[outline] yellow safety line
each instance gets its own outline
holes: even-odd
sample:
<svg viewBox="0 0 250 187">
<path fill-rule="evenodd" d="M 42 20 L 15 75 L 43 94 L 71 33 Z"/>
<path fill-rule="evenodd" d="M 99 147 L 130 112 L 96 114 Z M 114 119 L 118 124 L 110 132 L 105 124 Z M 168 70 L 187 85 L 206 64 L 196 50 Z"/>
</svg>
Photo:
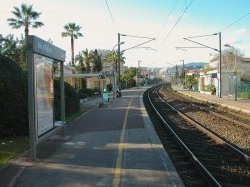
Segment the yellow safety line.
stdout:
<svg viewBox="0 0 250 187">
<path fill-rule="evenodd" d="M 133 98 L 132 98 L 129 103 L 128 107 L 126 111 L 123 123 L 122 132 L 121 131 L 120 141 L 118 147 L 118 153 L 116 162 L 116 166 L 114 172 L 113 185 L 111 186 L 115 187 L 119 187 L 120 183 L 121 174 L 122 168 L 123 151 L 124 147 L 125 135 L 127 123 L 128 114 Z"/>
</svg>

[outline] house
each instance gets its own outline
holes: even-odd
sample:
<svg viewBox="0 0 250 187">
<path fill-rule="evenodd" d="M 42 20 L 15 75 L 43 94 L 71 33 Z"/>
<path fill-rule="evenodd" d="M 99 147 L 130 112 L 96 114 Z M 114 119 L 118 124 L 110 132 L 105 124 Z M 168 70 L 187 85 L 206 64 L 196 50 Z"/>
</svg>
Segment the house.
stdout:
<svg viewBox="0 0 250 187">
<path fill-rule="evenodd" d="M 238 86 L 241 80 L 245 79 L 250 78 L 249 73 L 250 75 L 250 58 L 241 58 L 237 59 L 237 61 L 228 63 L 230 62 L 224 58 L 222 58 L 221 71 L 221 94 L 224 95 L 230 95 L 235 86 L 237 81 Z M 211 59 L 209 66 L 203 68 L 203 72 L 200 73 L 199 84 L 199 91 L 211 91 L 211 88 L 215 87 L 216 91 L 216 95 L 220 96 L 219 95 L 220 81 L 220 75 L 219 68 L 218 57 L 214 57 L 216 58 Z"/>
</svg>

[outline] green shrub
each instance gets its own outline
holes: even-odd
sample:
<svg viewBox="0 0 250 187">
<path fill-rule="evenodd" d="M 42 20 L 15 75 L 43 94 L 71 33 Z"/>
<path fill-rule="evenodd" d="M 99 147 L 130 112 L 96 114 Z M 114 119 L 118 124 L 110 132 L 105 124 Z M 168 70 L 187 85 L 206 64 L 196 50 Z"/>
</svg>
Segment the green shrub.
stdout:
<svg viewBox="0 0 250 187">
<path fill-rule="evenodd" d="M 108 92 L 112 91 L 112 84 L 107 84 L 106 88 Z"/>
<path fill-rule="evenodd" d="M 100 89 L 98 88 L 94 88 L 93 91 L 93 95 L 100 95 L 101 93 Z"/>
<path fill-rule="evenodd" d="M 7 58 L 0 55 L 0 137 L 17 136 L 28 135 L 28 111 L 27 90 L 27 72 L 23 72 L 20 66 L 16 63 Z"/>
<path fill-rule="evenodd" d="M 207 85 L 207 91 L 212 91 L 215 87 L 216 86 L 212 84 L 208 84 L 210 85 Z"/>
<path fill-rule="evenodd" d="M 238 97 L 242 98 L 243 99 L 250 99 L 250 93 L 248 92 L 243 92 L 239 93 Z"/>
<path fill-rule="evenodd" d="M 64 82 L 65 86 L 65 113 L 66 117 L 68 117 L 73 114 L 80 110 L 80 102 L 78 94 L 75 89 L 70 85 L 68 83 Z M 57 120 L 61 120 L 61 109 L 60 102 L 61 104 L 60 98 L 61 100 L 60 93 L 60 80 L 55 80 L 54 83 L 54 89 L 55 87 L 54 94 L 54 101 L 55 119 Z"/>
<path fill-rule="evenodd" d="M 87 97 L 91 97 L 94 93 L 95 92 L 91 89 L 85 88 L 83 88 L 79 90 L 78 93 L 78 94 L 81 99 L 83 99 Z"/>
</svg>

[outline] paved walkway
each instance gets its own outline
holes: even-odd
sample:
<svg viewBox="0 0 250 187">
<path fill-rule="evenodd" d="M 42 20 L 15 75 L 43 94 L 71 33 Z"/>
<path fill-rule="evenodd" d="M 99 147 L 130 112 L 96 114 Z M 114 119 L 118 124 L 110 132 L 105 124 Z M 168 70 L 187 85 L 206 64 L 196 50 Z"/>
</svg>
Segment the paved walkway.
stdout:
<svg viewBox="0 0 250 187">
<path fill-rule="evenodd" d="M 204 101 L 211 103 L 220 105 L 226 107 L 236 110 L 244 112 L 250 114 L 250 100 L 245 100 L 239 99 L 236 101 L 234 101 L 234 98 L 227 96 L 222 96 L 222 98 L 219 97 L 215 95 L 205 94 L 199 92 L 195 92 L 184 89 L 178 86 L 172 86 L 174 90 L 175 90 L 185 95 L 187 95 L 198 99 Z"/>
<path fill-rule="evenodd" d="M 59 134 L 53 136 L 37 147 L 38 159 L 36 162 L 31 162 L 24 156 L 20 158 L 16 165 L 22 166 L 18 173 L 12 177 L 9 186 L 19 186 L 24 187 L 33 186 L 37 187 L 68 186 L 111 186 L 115 187 L 120 186 L 183 186 L 182 182 L 156 134 L 145 110 L 142 100 L 142 94 L 145 89 L 137 89 L 123 90 L 123 94 L 122 98 L 112 99 L 109 103 L 104 105 L 100 108 L 96 107 L 89 110 L 83 115 L 68 126 L 67 132 L 72 138 L 68 140 L 62 139 Z"/>
</svg>

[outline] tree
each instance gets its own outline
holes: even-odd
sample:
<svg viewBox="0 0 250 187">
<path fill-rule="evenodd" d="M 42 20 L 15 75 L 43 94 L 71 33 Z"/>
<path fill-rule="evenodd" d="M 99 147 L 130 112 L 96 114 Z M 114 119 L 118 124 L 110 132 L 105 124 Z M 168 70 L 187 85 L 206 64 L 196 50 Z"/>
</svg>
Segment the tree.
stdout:
<svg viewBox="0 0 250 187">
<path fill-rule="evenodd" d="M 127 84 L 129 83 L 130 85 L 135 84 L 134 78 L 136 75 L 136 73 L 137 69 L 133 67 L 129 67 L 131 68 L 126 69 L 122 75 L 121 76 L 121 82 L 125 82 Z"/>
<path fill-rule="evenodd" d="M 10 34 L 5 37 L 1 36 L 0 39 L 0 53 L 4 56 L 19 64 L 22 68 L 23 69 L 25 69 L 27 66 L 25 59 L 25 50 L 24 43 L 25 41 L 23 37 L 20 38 L 22 39 L 15 38 L 13 37 L 15 36 Z"/>
<path fill-rule="evenodd" d="M 236 70 L 240 68 L 240 65 L 241 59 L 244 55 L 244 54 L 241 50 L 236 48 L 233 48 L 229 47 L 231 48 L 226 48 L 226 49 L 222 51 L 222 67 L 224 67 L 224 69 L 230 69 L 235 71 Z M 210 60 L 212 62 L 219 61 L 219 54 L 216 54 L 214 58 Z M 219 66 L 219 62 L 217 65 L 217 69 Z"/>
<path fill-rule="evenodd" d="M 12 26 L 13 29 L 18 29 L 22 27 L 24 27 L 26 44 L 27 44 L 27 37 L 29 34 L 29 27 L 32 26 L 33 28 L 37 28 L 42 26 L 44 25 L 42 22 L 36 21 L 39 17 L 41 13 L 39 13 L 33 10 L 33 5 L 31 5 L 21 4 L 21 6 L 20 8 L 16 7 L 14 7 L 14 11 L 12 11 L 12 14 L 14 14 L 15 18 L 8 18 L 7 21 L 8 21 L 10 26 Z"/>
<path fill-rule="evenodd" d="M 97 49 L 94 49 L 96 50 L 90 52 L 91 54 L 91 59 L 93 67 L 93 71 L 95 72 L 99 72 L 102 71 L 102 64 L 101 57 L 98 53 Z"/>
<path fill-rule="evenodd" d="M 78 37 L 82 37 L 83 35 L 79 32 L 81 28 L 80 26 L 75 24 L 76 23 L 68 23 L 68 24 L 64 26 L 65 32 L 62 32 L 62 37 L 70 37 L 71 39 L 71 50 L 72 54 L 71 58 L 72 62 L 72 66 L 74 66 L 74 39 L 78 39 Z"/>
<path fill-rule="evenodd" d="M 89 73 L 90 71 L 90 65 L 92 62 L 91 52 L 86 48 L 85 50 L 82 50 L 83 58 L 86 69 L 86 73 Z"/>
<path fill-rule="evenodd" d="M 112 69 L 116 71 L 117 69 L 117 59 L 115 51 L 114 50 L 110 52 L 107 54 L 107 61 L 111 64 L 112 68 Z"/>
<path fill-rule="evenodd" d="M 79 53 L 75 58 L 76 63 L 77 61 L 76 69 L 80 71 L 80 73 L 82 73 L 86 72 L 86 68 L 84 64 L 84 57 L 82 53 L 80 51 Z"/>
<path fill-rule="evenodd" d="M 112 52 L 108 53 L 107 57 L 107 61 L 110 63 L 111 63 L 112 66 L 115 71 L 118 72 L 118 51 L 113 51 L 115 50 L 111 51 Z M 121 64 L 125 64 L 125 57 L 124 57 L 122 52 L 120 52 L 120 60 Z"/>
</svg>

